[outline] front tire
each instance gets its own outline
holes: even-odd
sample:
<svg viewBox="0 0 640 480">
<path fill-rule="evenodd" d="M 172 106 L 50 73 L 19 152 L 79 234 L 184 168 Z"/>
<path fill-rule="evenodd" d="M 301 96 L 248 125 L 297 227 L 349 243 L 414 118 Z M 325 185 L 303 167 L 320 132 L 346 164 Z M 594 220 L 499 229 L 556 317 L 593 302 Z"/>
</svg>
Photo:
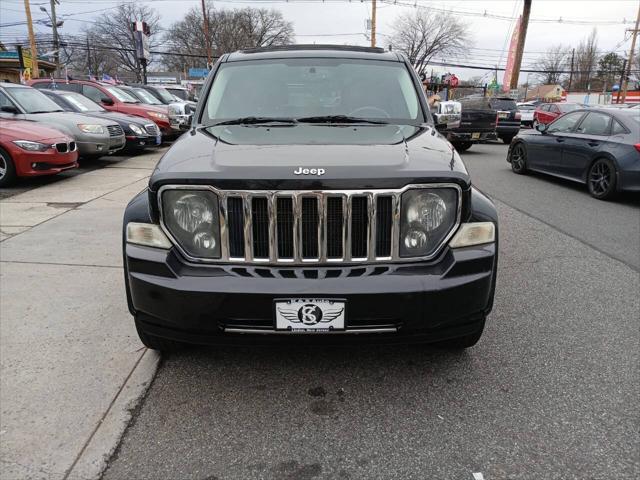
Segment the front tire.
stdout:
<svg viewBox="0 0 640 480">
<path fill-rule="evenodd" d="M 517 174 L 527 174 L 526 157 L 527 155 L 526 148 L 522 142 L 519 142 L 512 146 L 509 154 L 509 158 L 513 172 Z"/>
<path fill-rule="evenodd" d="M 184 347 L 184 344 L 179 342 L 148 334 L 144 329 L 140 321 L 136 319 L 135 324 L 138 335 L 141 341 L 147 348 L 159 351 L 163 353 L 168 353 L 176 351 Z"/>
<path fill-rule="evenodd" d="M 468 150 L 474 144 L 471 142 L 460 142 L 456 143 L 453 143 L 454 148 L 459 152 L 462 152 Z"/>
<path fill-rule="evenodd" d="M 616 184 L 617 174 L 615 166 L 609 159 L 603 158 L 593 163 L 589 170 L 587 178 L 587 184 L 589 192 L 593 197 L 601 200 L 610 199 L 616 194 Z"/>
<path fill-rule="evenodd" d="M 8 186 L 14 183 L 17 177 L 14 163 L 7 151 L 1 148 L 0 149 L 0 187 Z"/>
</svg>

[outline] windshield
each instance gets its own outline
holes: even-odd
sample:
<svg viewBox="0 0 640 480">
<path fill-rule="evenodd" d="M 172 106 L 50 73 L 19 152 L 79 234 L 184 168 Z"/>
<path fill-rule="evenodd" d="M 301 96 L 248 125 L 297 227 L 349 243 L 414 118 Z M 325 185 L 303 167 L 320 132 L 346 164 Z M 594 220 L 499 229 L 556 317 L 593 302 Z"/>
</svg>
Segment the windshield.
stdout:
<svg viewBox="0 0 640 480">
<path fill-rule="evenodd" d="M 363 60 L 337 58 L 333 59 L 300 58 L 292 59 L 232 62 L 220 65 L 206 102 L 203 123 L 208 124 L 230 119 L 248 117 L 268 117 L 292 118 L 334 116 L 338 115 L 385 121 L 400 124 L 419 124 L 424 121 L 413 81 L 404 64 L 398 62 Z"/>
<path fill-rule="evenodd" d="M 110 86 L 104 88 L 120 101 L 126 103 L 140 103 L 140 101 L 130 94 L 119 88 Z"/>
<path fill-rule="evenodd" d="M 64 110 L 62 108 L 44 94 L 33 88 L 7 88 L 6 91 L 18 105 L 24 109 L 26 113 L 37 113 L 60 112 Z"/>
<path fill-rule="evenodd" d="M 568 103 L 564 104 L 557 104 L 557 105 L 561 112 L 567 112 L 575 110 L 579 108 L 585 108 L 585 105 L 579 104 Z"/>
<path fill-rule="evenodd" d="M 176 97 L 181 101 L 187 99 L 187 93 L 185 90 L 179 89 L 175 89 L 167 87 L 166 87 L 168 91 Z"/>
<path fill-rule="evenodd" d="M 175 101 L 173 95 L 163 87 L 155 87 L 155 91 L 162 101 L 166 103 L 172 103 Z"/>
<path fill-rule="evenodd" d="M 91 111 L 96 111 L 100 112 L 105 111 L 101 106 L 94 102 L 89 98 L 77 93 L 64 93 L 60 95 L 65 99 L 65 100 L 73 105 L 77 110 L 82 112 Z"/>
<path fill-rule="evenodd" d="M 146 104 L 159 105 L 163 103 L 150 93 L 142 88 L 134 88 L 132 89 L 136 96 Z"/>
</svg>

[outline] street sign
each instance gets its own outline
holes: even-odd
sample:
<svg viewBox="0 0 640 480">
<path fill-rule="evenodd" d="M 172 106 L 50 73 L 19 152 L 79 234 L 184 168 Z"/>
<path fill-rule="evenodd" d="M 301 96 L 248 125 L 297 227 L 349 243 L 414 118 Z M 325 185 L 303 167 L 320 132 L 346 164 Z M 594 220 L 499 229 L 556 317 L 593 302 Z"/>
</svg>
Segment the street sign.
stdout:
<svg viewBox="0 0 640 480">
<path fill-rule="evenodd" d="M 189 77 L 203 78 L 207 76 L 209 72 L 210 71 L 206 68 L 189 68 L 188 73 Z"/>
</svg>

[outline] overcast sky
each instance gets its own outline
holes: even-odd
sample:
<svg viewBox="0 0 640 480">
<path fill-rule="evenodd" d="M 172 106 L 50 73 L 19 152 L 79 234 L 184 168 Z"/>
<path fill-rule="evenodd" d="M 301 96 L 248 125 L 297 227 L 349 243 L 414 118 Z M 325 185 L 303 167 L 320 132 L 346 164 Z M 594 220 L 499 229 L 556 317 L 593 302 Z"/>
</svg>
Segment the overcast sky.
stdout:
<svg viewBox="0 0 640 480">
<path fill-rule="evenodd" d="M 638 11 L 639 0 L 533 0 L 531 19 L 526 41 L 523 68 L 535 65 L 536 59 L 549 47 L 559 43 L 574 46 L 597 27 L 600 51 L 615 51 L 626 57 L 630 44 L 630 33 L 624 30 L 632 28 Z M 511 32 L 515 22 L 510 18 L 515 18 L 521 13 L 523 0 L 501 0 L 487 1 L 465 0 L 440 1 L 412 0 L 378 1 L 378 46 L 388 47 L 393 23 L 399 14 L 419 8 L 446 9 L 469 24 L 474 41 L 467 55 L 447 58 L 447 62 L 485 66 L 499 64 L 504 67 Z M 328 43 L 368 45 L 365 35 L 366 23 L 371 13 L 371 0 L 288 0 L 270 1 L 226 0 L 213 2 L 216 8 L 239 8 L 247 6 L 277 9 L 294 24 L 297 43 Z M 61 0 L 57 10 L 59 16 L 69 15 L 60 33 L 77 33 L 92 20 L 110 11 L 95 12 L 115 6 L 122 0 Z M 17 37 L 25 37 L 27 31 L 25 25 L 6 25 L 25 20 L 23 0 L 0 0 L 0 40 L 9 44 Z M 200 0 L 135 0 L 157 9 L 164 27 L 181 18 L 189 8 L 200 5 Z M 450 71 L 464 78 L 482 75 L 491 76 L 491 71 L 466 69 L 455 67 L 433 67 L 438 72 Z M 31 0 L 33 19 L 46 19 L 46 14 L 39 10 L 40 5 L 49 6 L 49 0 Z M 51 33 L 46 26 L 38 25 L 35 31 Z M 549 21 L 563 18 L 563 23 Z M 504 73 L 499 72 L 500 83 Z M 524 82 L 524 72 L 519 79 Z"/>
</svg>

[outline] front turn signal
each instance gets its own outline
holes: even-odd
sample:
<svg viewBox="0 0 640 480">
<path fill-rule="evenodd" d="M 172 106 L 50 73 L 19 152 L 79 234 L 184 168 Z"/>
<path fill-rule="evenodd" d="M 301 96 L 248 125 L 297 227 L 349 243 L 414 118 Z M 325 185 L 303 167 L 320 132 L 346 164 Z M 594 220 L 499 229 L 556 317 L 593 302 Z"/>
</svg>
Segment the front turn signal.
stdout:
<svg viewBox="0 0 640 480">
<path fill-rule="evenodd" d="M 462 223 L 457 232 L 449 243 L 450 248 L 458 248 L 484 244 L 495 242 L 495 226 L 493 222 L 477 222 L 473 223 Z"/>
<path fill-rule="evenodd" d="M 126 237 L 127 243 L 165 249 L 171 248 L 171 242 L 157 224 L 131 222 L 127 224 Z"/>
</svg>

